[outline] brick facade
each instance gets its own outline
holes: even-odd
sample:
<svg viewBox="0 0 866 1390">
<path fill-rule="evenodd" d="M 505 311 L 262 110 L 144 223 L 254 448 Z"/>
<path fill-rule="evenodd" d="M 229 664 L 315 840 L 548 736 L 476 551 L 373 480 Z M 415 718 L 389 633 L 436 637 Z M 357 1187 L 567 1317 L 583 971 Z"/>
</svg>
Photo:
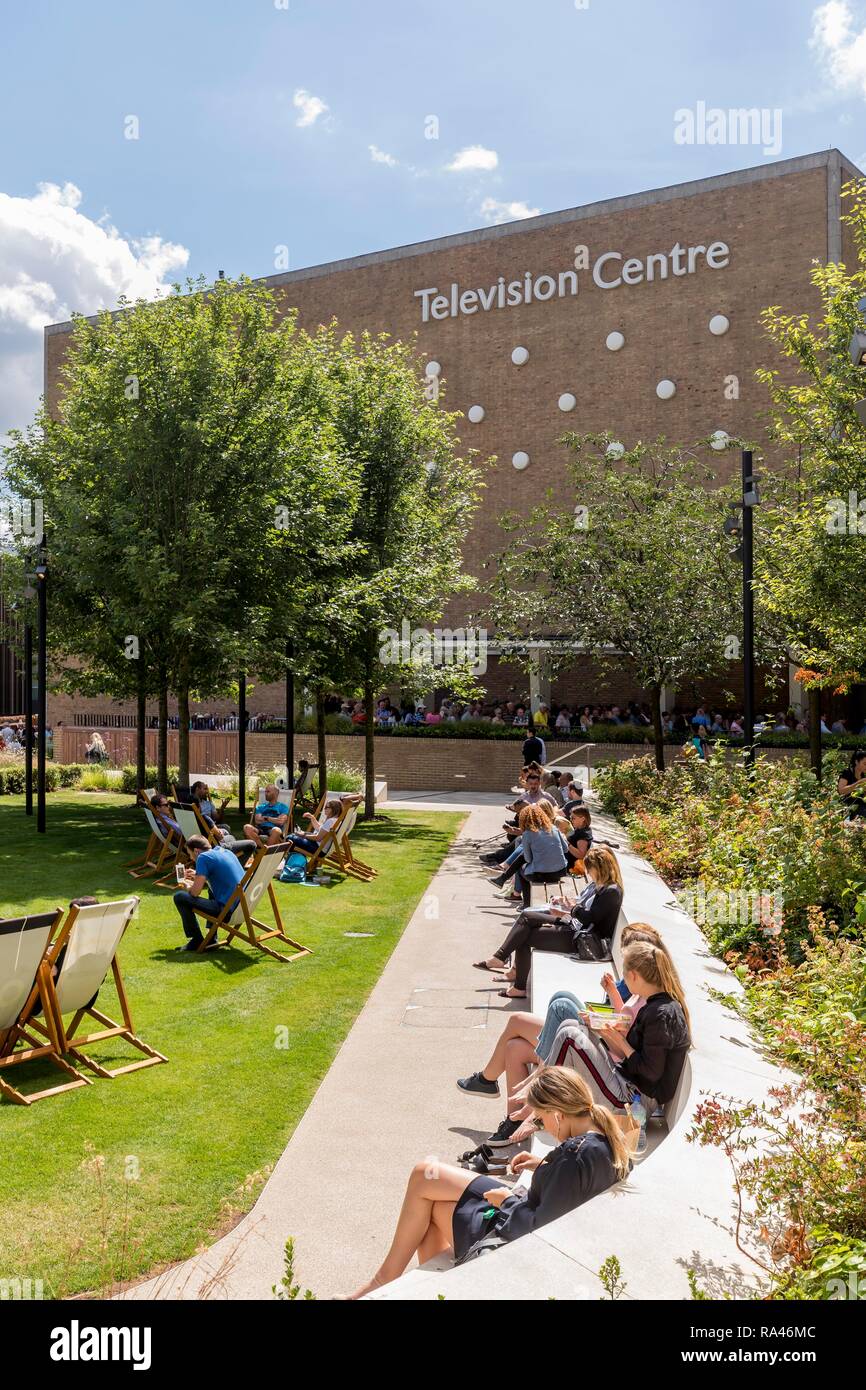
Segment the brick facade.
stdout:
<svg viewBox="0 0 866 1390">
<path fill-rule="evenodd" d="M 773 357 L 758 320 L 763 307 L 777 303 L 793 313 L 816 310 L 819 301 L 809 279 L 812 262 L 853 256 L 849 235 L 840 228 L 839 186 L 857 172 L 835 150 L 733 174 L 346 261 L 268 278 L 284 309 L 297 309 L 300 326 L 311 330 L 335 317 L 346 331 L 383 330 L 406 340 L 416 334 L 420 364 L 441 363 L 445 405 L 466 415 L 474 404 L 485 408 L 483 423 L 461 422 L 462 447 L 493 457 L 477 519 L 465 550 L 466 568 L 475 576 L 503 541 L 497 520 L 507 509 L 525 513 L 548 493 L 569 504 L 563 432 L 608 431 L 627 444 L 661 435 L 687 446 L 721 428 L 734 437 L 761 441 L 767 400 L 754 372 Z M 707 248 L 721 241 L 729 248 L 729 265 L 714 269 L 699 254 L 693 272 L 605 289 L 581 269 L 578 294 L 423 322 L 419 291 L 436 287 L 448 298 L 453 283 L 466 292 L 547 274 L 555 279 L 574 267 L 576 247 L 588 247 L 590 266 L 607 251 L 641 261 L 679 245 Z M 555 682 L 559 699 L 626 699 L 638 694 L 624 671 L 604 682 L 590 670 Z M 49 406 L 56 409 L 66 333 L 60 324 L 46 332 L 46 392 Z M 282 710 L 280 689 L 261 687 L 249 700 L 250 710 Z M 738 456 L 703 451 L 724 475 L 739 467 Z M 462 622 L 473 601 L 462 597 L 446 618 L 449 626 Z M 666 377 L 678 386 L 673 400 L 659 400 L 655 386 Z M 726 315 L 731 329 L 722 337 L 708 331 L 714 315 Z M 740 675 L 734 663 L 719 688 L 740 691 Z M 567 415 L 557 405 L 564 392 L 575 395 L 578 407 Z M 626 341 L 620 352 L 607 350 L 606 337 L 616 330 Z M 518 450 L 530 454 L 530 466 L 518 472 L 510 461 Z M 530 352 L 525 366 L 513 366 L 511 352 L 520 345 Z M 526 676 L 502 671 L 503 678 L 525 691 Z M 71 719 L 72 710 L 54 701 L 54 718 Z M 491 694 L 508 698 L 507 689 L 491 682 Z M 738 381 L 737 399 L 729 399 L 732 376 Z M 609 263 L 601 275 L 611 277 L 620 262 Z M 228 706 L 211 700 L 206 708 L 218 712 Z"/>
</svg>

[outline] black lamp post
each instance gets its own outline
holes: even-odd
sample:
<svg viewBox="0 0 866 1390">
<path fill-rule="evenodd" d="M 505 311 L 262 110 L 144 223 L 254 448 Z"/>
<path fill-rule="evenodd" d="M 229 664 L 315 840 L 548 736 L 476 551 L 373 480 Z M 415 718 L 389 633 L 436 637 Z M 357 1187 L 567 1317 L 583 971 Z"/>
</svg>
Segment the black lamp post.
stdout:
<svg viewBox="0 0 866 1390">
<path fill-rule="evenodd" d="M 745 766 L 753 768 L 755 760 L 755 647 L 754 618 L 754 542 L 753 511 L 760 501 L 753 466 L 753 454 L 751 450 L 743 450 L 741 455 L 742 473 L 742 502 L 732 505 L 732 514 L 726 521 L 724 527 L 725 534 L 739 542 L 732 555 L 743 564 L 742 600 L 743 604 L 743 638 L 744 740 Z"/>
<path fill-rule="evenodd" d="M 39 547 L 39 557 L 35 572 L 38 606 L 37 669 L 38 692 L 37 699 L 37 831 L 42 834 L 46 830 L 47 686 L 47 590 L 48 578 L 47 551 L 43 535 Z"/>
<path fill-rule="evenodd" d="M 743 490 L 742 513 L 743 601 L 744 722 L 745 762 L 747 767 L 753 767 L 755 759 L 754 734 L 755 712 L 755 657 L 753 580 L 754 576 L 753 527 L 753 510 L 759 500 L 753 470 L 753 456 L 751 450 L 743 450 L 742 455 L 742 484 Z"/>
</svg>

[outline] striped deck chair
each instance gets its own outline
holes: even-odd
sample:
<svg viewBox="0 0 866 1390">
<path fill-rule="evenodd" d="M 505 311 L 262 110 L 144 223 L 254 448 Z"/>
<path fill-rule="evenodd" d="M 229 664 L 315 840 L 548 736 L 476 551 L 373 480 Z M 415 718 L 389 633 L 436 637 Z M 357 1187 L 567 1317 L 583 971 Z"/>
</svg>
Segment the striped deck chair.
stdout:
<svg viewBox="0 0 866 1390">
<path fill-rule="evenodd" d="M 14 919 L 0 920 L 0 1093 L 25 1106 L 54 1094 L 93 1084 L 64 1060 L 52 1010 L 46 978 L 46 953 L 63 916 L 61 908 L 53 911 Z M 27 1094 L 16 1089 L 8 1078 L 13 1067 L 37 1060 L 47 1060 L 72 1079 L 56 1086 Z M 34 1036 L 29 1017 L 37 1003 L 41 1003 L 45 1024 L 44 1033 L 46 1040 Z"/>
<path fill-rule="evenodd" d="M 340 870 L 345 874 L 363 881 L 369 881 L 377 875 L 377 871 L 356 858 L 353 852 L 350 838 L 357 819 L 358 807 L 354 803 L 345 807 L 343 814 L 334 830 L 332 847 L 324 856 L 324 863 Z"/>
<path fill-rule="evenodd" d="M 130 861 L 124 866 L 133 878 L 143 878 L 163 873 L 178 860 L 178 845 L 162 828 L 157 821 L 153 810 L 148 807 L 143 807 L 150 833 L 143 859 Z"/>
<path fill-rule="evenodd" d="M 61 1050 L 102 1077 L 112 1079 L 168 1060 L 135 1034 L 128 1000 L 117 954 L 119 945 L 140 901 L 134 896 L 123 900 L 70 909 L 65 922 L 48 953 L 45 983 L 48 1000 L 44 1023 L 35 1018 L 31 1025 L 39 1032 L 48 1032 L 50 1010 Z M 86 1050 L 94 1044 L 117 1038 L 121 1039 L 145 1055 L 142 1059 L 110 1069 L 89 1056 Z M 113 976 L 122 1018 L 120 1024 L 95 1007 L 95 998 L 110 972 Z M 80 1031 L 87 1018 L 101 1025 L 94 1031 Z M 57 965 L 56 979 L 52 978 L 51 967 Z"/>
<path fill-rule="evenodd" d="M 203 952 L 217 940 L 220 932 L 226 932 L 226 941 L 219 944 L 230 944 L 236 936 L 277 960 L 291 961 L 312 953 L 310 949 L 302 946 L 286 934 L 272 881 L 282 866 L 286 852 L 285 844 L 277 844 L 272 846 L 263 846 L 250 861 L 243 878 L 217 919 L 200 913 L 208 929 L 198 951 Z M 276 924 L 272 927 L 256 919 L 253 912 L 266 890 L 269 896 Z M 275 939 L 295 949 L 293 955 L 285 955 L 265 943 Z"/>
</svg>

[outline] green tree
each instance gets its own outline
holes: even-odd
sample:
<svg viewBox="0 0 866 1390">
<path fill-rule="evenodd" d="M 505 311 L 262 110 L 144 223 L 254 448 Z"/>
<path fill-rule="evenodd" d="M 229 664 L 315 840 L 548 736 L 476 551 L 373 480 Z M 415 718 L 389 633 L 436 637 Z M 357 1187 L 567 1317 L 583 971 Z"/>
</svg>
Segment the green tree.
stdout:
<svg viewBox="0 0 866 1390">
<path fill-rule="evenodd" d="M 608 455 L 609 437 L 568 435 L 571 503 L 567 507 L 549 498 L 526 516 L 508 515 L 502 524 L 510 540 L 497 558 L 488 596 L 498 639 L 518 655 L 528 643 L 553 642 L 551 662 L 562 667 L 573 661 L 576 642 L 605 669 L 628 660 L 639 683 L 649 692 L 653 716 L 656 766 L 665 769 L 661 700 L 663 687 L 723 671 L 732 654 L 729 640 L 741 631 L 741 573 L 722 531 L 731 493 L 712 487 L 713 473 L 694 456 L 666 446 L 663 440 L 638 444 L 614 463 Z"/>
<path fill-rule="evenodd" d="M 159 778 L 165 785 L 168 690 L 174 690 L 178 702 L 180 779 L 189 780 L 189 701 L 228 691 L 237 673 L 271 657 L 275 631 L 290 632 L 294 616 L 310 601 L 310 559 L 325 548 L 339 554 L 342 517 L 352 514 L 351 472 L 335 451 L 333 431 L 318 405 L 309 355 L 298 351 L 294 316 L 279 319 L 274 298 L 263 286 L 244 281 L 192 284 L 155 303 L 121 304 L 121 313 L 75 320 L 64 369 L 62 404 L 54 417 L 43 408 L 27 435 L 15 435 L 7 452 L 8 475 L 18 495 L 42 498 L 51 553 L 53 657 L 79 664 L 70 679 L 109 687 L 111 693 L 160 694 Z"/>
<path fill-rule="evenodd" d="M 792 315 L 773 305 L 764 312 L 763 325 L 782 362 L 758 372 L 772 399 L 771 433 L 780 449 L 783 466 L 774 472 L 765 506 L 760 509 L 761 530 L 756 547 L 756 597 L 781 625 L 787 642 L 801 664 L 804 683 L 816 694 L 822 687 L 843 691 L 866 676 L 866 605 L 863 601 L 863 577 L 866 570 L 866 431 L 857 414 L 856 403 L 866 396 L 866 369 L 852 365 L 848 346 L 853 333 L 865 325 L 857 304 L 866 293 L 866 187 L 850 184 L 844 192 L 853 203 L 845 218 L 854 235 L 857 265 L 815 264 L 810 279 L 820 295 L 821 309 L 814 325 L 806 314 Z M 820 763 L 820 738 L 817 699 L 812 700 L 813 761 Z"/>
<path fill-rule="evenodd" d="M 375 815 L 374 701 L 379 687 L 401 680 L 400 662 L 394 662 L 384 633 L 401 630 L 404 619 L 413 628 L 438 623 L 450 598 L 471 587 L 473 580 L 463 573 L 461 552 L 478 499 L 481 471 L 457 454 L 456 415 L 445 410 L 442 401 L 427 399 L 414 345 L 391 340 L 387 335 L 340 336 L 335 323 L 321 329 L 309 345 L 326 365 L 331 385 L 331 407 L 339 457 L 350 465 L 358 499 L 349 533 L 345 564 L 328 601 L 341 630 L 337 671 L 320 669 L 324 683 L 338 687 L 354 674 L 366 705 L 366 817 Z"/>
</svg>

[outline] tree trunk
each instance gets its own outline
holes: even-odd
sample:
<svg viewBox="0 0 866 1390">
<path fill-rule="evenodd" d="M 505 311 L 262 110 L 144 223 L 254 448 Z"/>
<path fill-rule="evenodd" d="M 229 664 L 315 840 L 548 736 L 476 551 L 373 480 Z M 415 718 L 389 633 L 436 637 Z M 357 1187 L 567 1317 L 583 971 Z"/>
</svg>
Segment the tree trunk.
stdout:
<svg viewBox="0 0 866 1390">
<path fill-rule="evenodd" d="M 656 768 L 661 772 L 665 772 L 665 755 L 664 732 L 661 707 L 662 685 L 652 685 L 650 689 L 653 722 L 654 744 Z"/>
<path fill-rule="evenodd" d="M 814 687 L 808 690 L 809 710 L 809 732 L 810 760 L 811 766 L 819 782 L 822 778 L 822 749 L 821 726 L 821 695 L 820 688 Z"/>
<path fill-rule="evenodd" d="M 178 710 L 179 714 L 178 737 L 178 752 L 179 762 L 178 781 L 181 786 L 189 786 L 190 780 L 189 750 L 190 746 L 190 723 L 189 692 L 188 688 L 183 688 L 178 693 Z"/>
<path fill-rule="evenodd" d="M 317 754 L 319 766 L 318 780 L 320 800 L 327 789 L 327 750 L 325 724 L 324 693 L 321 688 L 316 688 L 315 695 L 317 742 Z"/>
<path fill-rule="evenodd" d="M 138 662 L 137 715 L 136 762 L 137 774 L 137 784 L 140 790 L 145 787 L 147 780 L 146 741 L 146 682 L 147 674 L 143 657 L 139 655 Z"/>
<path fill-rule="evenodd" d="M 364 701 L 366 718 L 365 727 L 365 803 L 363 820 L 375 820 L 375 748 L 374 725 L 374 693 L 372 684 L 369 679 L 364 682 Z"/>
<path fill-rule="evenodd" d="M 158 790 L 163 793 L 167 793 L 168 789 L 167 755 L 168 741 L 168 701 L 167 676 L 163 669 L 159 674 L 159 705 L 158 728 L 157 783 Z"/>
</svg>

